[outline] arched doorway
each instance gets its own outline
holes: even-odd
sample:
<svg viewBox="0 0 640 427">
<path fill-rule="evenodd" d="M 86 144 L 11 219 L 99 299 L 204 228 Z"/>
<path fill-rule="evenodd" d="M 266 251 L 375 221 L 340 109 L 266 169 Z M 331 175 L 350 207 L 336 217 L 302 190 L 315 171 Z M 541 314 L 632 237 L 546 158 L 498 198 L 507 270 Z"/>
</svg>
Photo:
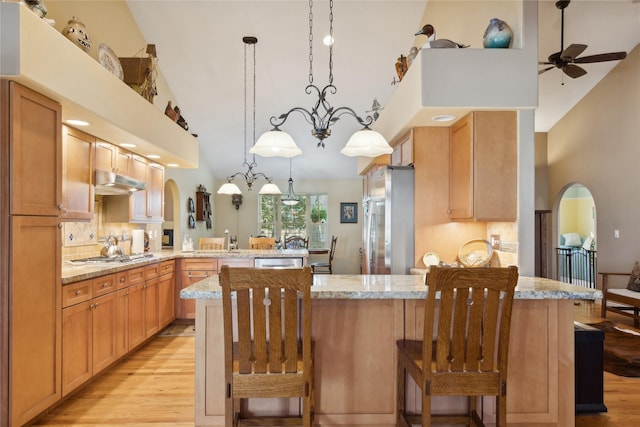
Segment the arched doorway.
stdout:
<svg viewBox="0 0 640 427">
<path fill-rule="evenodd" d="M 172 179 L 166 181 L 164 188 L 164 221 L 162 226 L 163 230 L 163 248 L 174 248 L 180 244 L 179 236 L 181 236 L 181 221 L 180 198 L 178 186 Z"/>
<path fill-rule="evenodd" d="M 556 255 L 555 273 L 558 280 L 589 287 L 595 287 L 596 238 L 597 234 L 596 223 L 596 208 L 594 198 L 587 187 L 579 183 L 572 183 L 563 188 L 557 200 Z"/>
</svg>

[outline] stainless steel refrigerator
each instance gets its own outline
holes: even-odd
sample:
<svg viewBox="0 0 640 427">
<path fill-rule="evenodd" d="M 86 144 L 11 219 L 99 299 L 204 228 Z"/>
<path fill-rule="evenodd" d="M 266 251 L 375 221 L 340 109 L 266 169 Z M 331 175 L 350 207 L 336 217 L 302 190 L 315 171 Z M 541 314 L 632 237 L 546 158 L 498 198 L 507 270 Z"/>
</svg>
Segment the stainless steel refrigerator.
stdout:
<svg viewBox="0 0 640 427">
<path fill-rule="evenodd" d="M 373 190 L 370 197 L 365 197 L 363 201 L 364 218 L 363 225 L 363 274 L 409 274 L 409 270 L 414 264 L 414 174 L 413 167 L 399 166 L 387 166 L 377 171 L 373 178 Z"/>
</svg>

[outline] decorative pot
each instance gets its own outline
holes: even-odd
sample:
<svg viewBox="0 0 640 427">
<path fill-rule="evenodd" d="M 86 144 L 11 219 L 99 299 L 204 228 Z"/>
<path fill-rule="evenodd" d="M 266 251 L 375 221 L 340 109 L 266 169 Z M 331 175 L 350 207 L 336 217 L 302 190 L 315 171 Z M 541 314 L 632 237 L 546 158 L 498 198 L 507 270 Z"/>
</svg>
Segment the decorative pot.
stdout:
<svg viewBox="0 0 640 427">
<path fill-rule="evenodd" d="M 88 53 L 91 47 L 91 41 L 88 34 L 87 34 L 85 26 L 78 18 L 74 16 L 71 20 L 68 21 L 68 25 L 63 29 L 62 34 L 79 47 Z"/>
<path fill-rule="evenodd" d="M 492 18 L 488 26 L 485 31 L 483 38 L 483 46 L 486 48 L 509 48 L 511 44 L 513 34 L 512 31 L 507 23 L 497 18 Z"/>
</svg>

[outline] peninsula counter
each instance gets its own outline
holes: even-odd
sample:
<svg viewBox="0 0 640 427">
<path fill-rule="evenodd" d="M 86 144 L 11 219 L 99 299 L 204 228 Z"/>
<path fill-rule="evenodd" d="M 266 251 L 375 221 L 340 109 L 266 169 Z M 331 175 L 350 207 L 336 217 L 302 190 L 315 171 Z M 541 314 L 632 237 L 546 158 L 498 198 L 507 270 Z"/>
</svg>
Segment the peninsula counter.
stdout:
<svg viewBox="0 0 640 427">
<path fill-rule="evenodd" d="M 312 334 L 315 344 L 315 426 L 395 426 L 396 339 L 421 337 L 426 289 L 423 275 L 315 275 L 312 290 Z M 601 291 L 579 287 L 548 279 L 520 276 L 515 296 L 509 352 L 508 393 L 507 411 L 509 425 L 562 426 L 574 425 L 574 346 L 573 305 L 576 300 L 602 298 Z M 195 421 L 197 426 L 224 426 L 224 374 L 223 321 L 220 287 L 217 274 L 180 291 L 181 299 L 196 299 L 196 372 Z M 251 400 L 248 410 L 298 413 L 298 401 L 289 399 Z M 457 398 L 440 398 L 435 401 L 433 410 L 464 407 L 466 400 Z M 484 420 L 491 423 L 494 418 L 492 398 L 483 398 Z M 412 397 L 413 408 L 420 408 L 418 389 L 410 386 L 406 393 Z"/>
</svg>

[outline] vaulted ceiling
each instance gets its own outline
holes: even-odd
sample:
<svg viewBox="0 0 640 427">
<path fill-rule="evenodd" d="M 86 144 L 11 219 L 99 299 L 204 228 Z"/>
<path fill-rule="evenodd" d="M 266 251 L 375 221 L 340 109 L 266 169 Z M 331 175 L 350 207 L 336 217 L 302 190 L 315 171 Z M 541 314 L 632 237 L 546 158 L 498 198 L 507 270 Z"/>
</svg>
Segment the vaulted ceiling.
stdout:
<svg viewBox="0 0 640 427">
<path fill-rule="evenodd" d="M 201 161 L 209 165 L 216 177 L 221 178 L 243 169 L 245 142 L 247 150 L 253 145 L 253 130 L 251 56 L 249 64 L 248 124 L 246 138 L 244 122 L 244 58 L 242 36 L 256 36 L 256 98 L 255 129 L 256 137 L 270 129 L 269 119 L 298 106 L 310 108 L 316 99 L 304 92 L 309 76 L 309 2 L 304 0 L 276 1 L 146 1 L 128 0 L 129 7 L 145 39 L 158 46 L 161 69 L 192 131 L 198 134 L 201 147 Z M 328 98 L 333 107 L 348 106 L 362 114 L 371 109 L 374 97 L 384 106 L 394 91 L 395 62 L 400 53 L 405 55 L 418 39 L 413 35 L 423 22 L 426 1 L 407 0 L 334 0 L 334 82 L 338 92 Z M 585 55 L 616 51 L 631 51 L 640 41 L 640 2 L 629 0 L 573 0 L 565 12 L 565 47 L 572 43 L 588 44 Z M 292 160 L 293 179 L 317 179 L 350 178 L 357 176 L 355 159 L 343 156 L 339 152 L 353 132 L 362 127 L 346 116 L 336 123 L 324 149 L 318 148 L 310 133 L 311 126 L 299 115 L 293 114 L 282 128 L 292 135 L 305 154 Z M 575 80 L 564 76 L 557 68 L 539 76 L 539 107 L 536 111 L 536 131 L 547 131 L 616 65 L 618 61 L 585 65 L 588 74 Z M 560 13 L 553 1 L 541 0 L 539 4 L 539 60 L 545 60 L 551 54 L 560 50 Z M 328 33 L 328 1 L 314 2 L 313 15 L 314 36 L 313 67 L 314 81 L 319 87 L 327 84 L 328 52 L 319 41 Z M 289 163 L 288 159 L 256 157 L 257 170 L 279 179 L 289 178 Z M 482 48 L 481 35 L 472 40 L 459 40 L 478 48 Z M 438 32 L 439 37 L 447 37 L 447 28 Z M 493 0 L 497 8 L 503 0 Z"/>
</svg>

